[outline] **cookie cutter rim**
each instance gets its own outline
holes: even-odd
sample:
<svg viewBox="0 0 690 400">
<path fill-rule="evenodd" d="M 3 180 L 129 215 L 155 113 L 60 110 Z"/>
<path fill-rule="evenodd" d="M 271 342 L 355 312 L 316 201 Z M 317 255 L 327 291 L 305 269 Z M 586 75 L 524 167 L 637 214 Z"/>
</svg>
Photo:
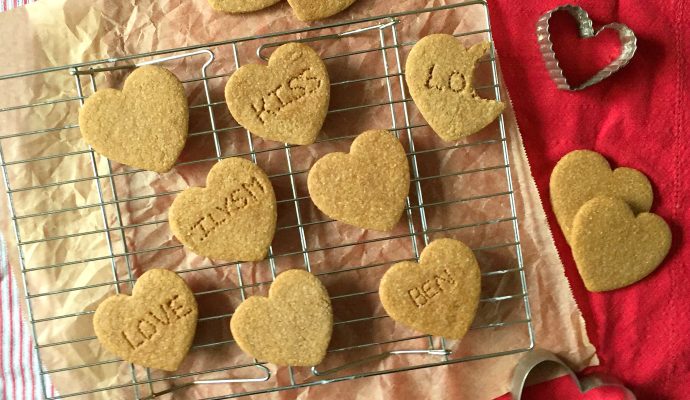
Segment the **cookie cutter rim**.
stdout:
<svg viewBox="0 0 690 400">
<path fill-rule="evenodd" d="M 571 368 L 556 355 L 544 349 L 534 349 L 522 357 L 515 368 L 512 380 L 511 391 L 512 400 L 521 400 L 522 395 L 527 379 L 531 373 L 536 367 L 546 363 L 556 364 L 561 370 L 565 370 L 568 375 L 578 388 L 581 394 L 600 387 L 613 387 L 622 391 L 624 395 L 624 400 L 636 400 L 636 395 L 618 379 L 609 375 L 599 373 L 595 373 L 579 378 Z"/>
<path fill-rule="evenodd" d="M 596 84 L 609 77 L 624 67 L 631 61 L 637 50 L 637 38 L 633 30 L 624 24 L 615 22 L 604 25 L 598 29 L 594 29 L 592 20 L 584 9 L 575 5 L 568 4 L 554 8 L 540 17 L 536 25 L 537 40 L 548 71 L 550 76 L 555 83 L 558 89 L 569 91 L 579 91 Z M 562 70 L 554 50 L 549 31 L 551 18 L 555 12 L 566 11 L 578 21 L 579 37 L 585 39 L 594 38 L 607 29 L 617 30 L 621 44 L 621 51 L 617 58 L 586 81 L 578 86 L 574 86 L 569 83 Z"/>
</svg>

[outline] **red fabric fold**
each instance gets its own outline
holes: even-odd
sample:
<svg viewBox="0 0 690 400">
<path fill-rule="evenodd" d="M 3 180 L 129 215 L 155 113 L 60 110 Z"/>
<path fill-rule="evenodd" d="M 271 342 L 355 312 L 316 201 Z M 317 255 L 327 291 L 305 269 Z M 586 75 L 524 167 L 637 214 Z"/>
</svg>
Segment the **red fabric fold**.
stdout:
<svg viewBox="0 0 690 400">
<path fill-rule="evenodd" d="M 688 55 L 690 51 L 690 25 L 687 21 L 689 4 L 683 0 L 652 0 L 641 2 L 634 0 L 605 1 L 583 0 L 577 4 L 588 11 L 596 27 L 615 21 L 625 23 L 637 33 L 638 52 L 630 64 L 614 76 L 591 88 L 575 93 L 557 90 L 547 73 L 536 41 L 535 25 L 540 15 L 562 3 L 550 0 L 490 1 L 490 7 L 495 43 L 506 83 L 512 99 L 530 162 L 569 281 L 586 320 L 589 335 L 598 350 L 602 365 L 585 372 L 598 371 L 613 374 L 623 381 L 642 399 L 690 399 L 690 299 L 688 295 L 688 265 L 690 250 L 686 244 L 690 222 L 688 195 L 690 185 L 688 136 Z M 587 292 L 578 274 L 569 248 L 557 224 L 549 202 L 548 184 L 551 171 L 558 160 L 569 151 L 582 148 L 595 150 L 605 155 L 614 166 L 627 166 L 639 169 L 653 181 L 655 192 L 653 211 L 667 220 L 674 231 L 673 248 L 665 263 L 654 274 L 632 287 L 601 294 Z M 606 391 L 579 396 L 568 378 L 563 378 L 528 389 L 525 399 L 615 399 Z M 591 55 L 578 60 L 584 64 L 593 62 Z M 571 60 L 579 59 L 571 54 L 563 57 Z"/>
</svg>

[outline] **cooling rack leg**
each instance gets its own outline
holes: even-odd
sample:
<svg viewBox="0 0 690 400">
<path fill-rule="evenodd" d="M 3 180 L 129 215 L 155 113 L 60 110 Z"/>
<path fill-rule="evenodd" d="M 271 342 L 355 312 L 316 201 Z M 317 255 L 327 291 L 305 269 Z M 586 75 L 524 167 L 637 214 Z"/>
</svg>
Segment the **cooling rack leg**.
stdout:
<svg viewBox="0 0 690 400">
<path fill-rule="evenodd" d="M 521 287 L 524 294 L 523 300 L 530 339 L 529 349 L 534 348 L 535 343 L 534 330 L 532 323 L 531 310 L 528 297 L 526 278 L 524 270 L 524 261 L 521 245 L 514 190 L 510 166 L 508 142 L 505 126 L 504 116 L 502 113 L 499 117 L 499 126 L 502 142 L 502 148 L 504 160 L 506 180 L 509 193 L 509 198 L 511 213 L 513 219 L 512 224 L 516 246 L 516 254 L 518 265 L 520 272 Z M 486 25 L 489 29 L 488 34 L 491 45 L 490 51 L 492 74 L 492 82 L 494 86 L 494 93 L 497 101 L 501 101 L 501 95 L 497 60 L 491 27 L 488 5 L 484 4 L 485 11 Z"/>
<path fill-rule="evenodd" d="M 94 150 L 89 146 L 90 153 L 89 155 L 94 177 L 93 180 L 96 186 L 98 195 L 100 209 L 103 222 L 106 241 L 110 254 L 110 260 L 112 272 L 116 293 L 120 295 L 120 283 L 118 275 L 115 254 L 110 236 L 110 230 L 103 192 L 101 187 L 100 180 L 96 158 Z M 78 68 L 72 69 L 78 95 L 80 99 L 80 106 L 84 105 L 85 99 L 81 83 L 81 79 Z M 137 382 L 135 366 L 130 363 L 130 369 L 136 397 L 138 400 L 140 397 L 139 388 Z M 90 74 L 90 80 L 95 93 L 96 86 L 93 74 Z M 110 178 L 112 183 L 112 174 L 110 173 Z M 123 244 L 127 243 L 123 237 Z M 110 165 L 110 160 L 107 164 Z M 132 278 L 131 273 L 129 278 Z M 113 184 L 112 188 L 115 189 Z"/>
<path fill-rule="evenodd" d="M 389 102 L 389 107 L 391 115 L 392 129 L 398 138 L 401 137 L 398 129 L 393 90 L 390 74 L 390 69 L 387 54 L 387 46 L 384 28 L 380 29 L 379 34 L 383 65 L 386 78 L 386 83 Z M 414 256 L 418 261 L 420 253 L 417 244 L 417 235 L 414 223 L 410 197 L 406 197 L 406 212 L 410 236 Z M 391 23 L 387 26 L 393 33 L 398 21 L 391 17 Z M 410 136 L 409 147 L 414 159 L 414 143 Z M 431 349 L 435 348 L 433 337 L 429 335 L 428 340 Z M 416 173 L 416 158 L 413 163 L 413 174 Z M 425 244 L 427 244 L 427 236 L 426 231 L 423 227 L 424 233 Z M 394 42 L 394 47 L 397 52 L 398 45 Z M 405 100 L 404 91 L 401 87 L 402 96 Z M 407 109 L 405 108 L 405 114 L 407 117 Z M 406 107 L 404 100 L 402 104 Z M 416 184 L 419 185 L 418 179 Z M 408 122 L 406 126 L 410 126 Z"/>
<path fill-rule="evenodd" d="M 275 280 L 277 274 L 277 270 L 272 246 L 269 247 L 268 256 L 269 265 L 271 272 L 272 280 Z M 246 135 L 250 152 L 251 161 L 257 164 L 257 158 L 251 133 L 247 130 L 245 130 Z M 232 44 L 232 51 L 236 70 L 238 70 L 241 66 L 238 50 L 236 44 Z M 241 268 L 241 264 L 237 264 L 237 271 L 241 288 L 241 292 L 242 300 L 244 301 L 246 297 L 244 286 L 242 283 Z M 262 368 L 257 359 L 253 359 L 257 367 Z M 294 378 L 292 373 L 292 369 L 290 367 L 290 378 L 294 383 Z"/>
</svg>

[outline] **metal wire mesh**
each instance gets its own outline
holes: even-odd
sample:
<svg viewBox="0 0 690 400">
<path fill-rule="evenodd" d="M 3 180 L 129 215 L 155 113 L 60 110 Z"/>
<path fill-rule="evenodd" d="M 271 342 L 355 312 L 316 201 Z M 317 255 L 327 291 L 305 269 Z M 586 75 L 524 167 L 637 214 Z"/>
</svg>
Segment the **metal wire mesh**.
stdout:
<svg viewBox="0 0 690 400">
<path fill-rule="evenodd" d="M 424 35 L 414 29 L 414 19 L 422 15 L 432 18 L 461 18 L 471 9 L 479 8 L 487 29 L 469 32 L 451 32 L 463 41 L 492 40 L 486 2 L 472 1 L 450 5 L 278 33 L 3 76 L 0 84 L 52 74 L 75 85 L 26 105 L 0 105 L 0 117 L 16 119 L 43 108 L 78 107 L 104 81 L 115 85 L 134 67 L 154 63 L 173 69 L 181 63 L 198 66 L 194 76 L 179 76 L 193 99 L 189 109 L 193 121 L 188 148 L 175 169 L 201 176 L 217 161 L 229 157 L 246 157 L 267 169 L 277 193 L 281 221 L 267 261 L 253 265 L 207 262 L 196 268 L 177 267 L 178 274 L 220 274 L 220 286 L 194 288 L 201 305 L 222 302 L 236 305 L 251 294 L 264 293 L 277 274 L 288 267 L 303 266 L 321 278 L 331 291 L 335 312 L 334 338 L 326 361 L 318 367 L 280 370 L 256 360 L 225 362 L 172 375 L 128 365 L 112 356 L 40 370 L 42 377 L 111 366 L 118 378 L 108 385 L 62 394 L 59 398 L 101 396 L 112 398 L 122 392 L 140 399 L 200 385 L 218 385 L 221 394 L 213 398 L 228 398 L 507 355 L 532 349 L 533 336 L 503 116 L 480 134 L 454 144 L 439 142 L 417 111 L 404 85 L 404 62 L 408 51 Z M 185 259 L 181 245 L 174 240 L 147 248 L 139 248 L 138 239 L 167 227 L 165 216 L 146 214 L 147 207 L 169 200 L 185 186 L 131 188 L 132 177 L 151 173 L 117 165 L 100 157 L 82 143 L 76 148 L 57 145 L 29 158 L 13 159 L 9 149 L 26 148 L 37 140 L 78 141 L 77 121 L 66 121 L 60 126 L 41 126 L 4 131 L 0 137 L 0 156 L 19 253 L 31 325 L 39 358 L 52 358 L 68 345 L 94 350 L 95 336 L 66 333 L 53 337 L 40 334 L 69 319 L 84 319 L 88 324 L 94 307 L 37 315 L 37 306 L 60 302 L 63 295 L 81 295 L 105 288 L 129 293 L 138 275 L 156 260 Z M 316 211 L 306 191 L 306 174 L 320 145 L 339 146 L 345 151 L 366 119 L 384 120 L 390 118 L 390 128 L 405 144 L 411 166 L 412 188 L 406 204 L 405 226 L 390 234 L 362 234 L 342 227 Z M 280 145 L 255 138 L 229 118 L 221 91 L 227 77 L 244 63 L 265 60 L 271 50 L 286 41 L 305 41 L 321 50 L 332 75 L 334 96 L 326 131 L 312 148 Z M 378 306 L 377 287 L 359 287 L 351 282 L 379 276 L 394 262 L 417 259 L 426 244 L 441 236 L 456 237 L 472 245 L 482 265 L 483 291 L 478 318 L 462 345 L 399 328 Z M 208 357 L 209 352 L 238 351 L 226 327 L 233 307 L 211 307 L 200 316 L 197 338 L 188 359 Z M 105 264 L 111 277 L 101 282 L 50 283 L 41 278 L 41 272 Z M 480 62 L 476 85 L 481 97 L 500 99 L 501 94 L 494 50 Z M 98 246 L 93 254 L 74 255 L 62 250 L 49 263 L 31 258 L 42 247 L 93 237 Z M 25 171 L 35 168 L 57 168 L 66 159 L 80 158 L 84 167 L 64 178 L 49 174 L 48 180 L 38 181 Z M 53 218 L 78 218 L 86 212 L 100 221 L 97 227 L 62 232 Z M 86 190 L 84 201 L 67 206 L 54 199 L 58 190 Z M 338 94 L 369 88 L 380 97 L 361 97 L 356 104 L 338 104 Z M 341 265 L 336 261 L 351 253 L 380 255 L 365 265 Z M 343 63 L 377 65 L 376 75 L 358 76 L 356 67 L 346 74 L 339 69 Z M 444 160 L 459 156 L 477 160 L 463 170 L 443 170 Z M 522 342 L 508 348 L 491 348 L 495 335 L 522 337 Z M 47 196 L 47 201 L 30 209 L 23 207 L 23 196 Z M 341 242 L 323 242 L 319 239 L 325 230 L 340 232 Z M 337 42 L 347 40 L 358 45 L 345 52 L 338 51 Z M 406 253 L 385 254 L 387 246 L 405 246 Z M 203 180 L 188 179 L 196 185 L 203 185 Z"/>
</svg>

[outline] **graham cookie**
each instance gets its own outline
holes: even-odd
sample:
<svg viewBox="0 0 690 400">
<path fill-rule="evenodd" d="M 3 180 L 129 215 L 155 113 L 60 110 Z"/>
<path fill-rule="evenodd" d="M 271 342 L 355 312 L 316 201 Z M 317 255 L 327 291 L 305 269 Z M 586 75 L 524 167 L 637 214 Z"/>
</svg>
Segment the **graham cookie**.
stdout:
<svg viewBox="0 0 690 400">
<path fill-rule="evenodd" d="M 314 21 L 327 18 L 339 13 L 352 5 L 357 0 L 287 0 L 298 18 L 303 21 Z"/>
<path fill-rule="evenodd" d="M 479 131 L 495 120 L 503 112 L 505 105 L 501 102 L 479 98 L 475 91 L 473 84 L 475 64 L 487 51 L 491 46 L 488 41 L 466 48 L 452 35 L 434 34 L 425 37 L 414 46 L 409 55 L 406 65 L 406 79 L 411 96 L 425 119 L 436 133 L 445 141 L 455 141 Z"/>
<path fill-rule="evenodd" d="M 253 64 L 243 66 L 232 75 L 226 86 L 225 95 L 228 107 L 234 119 L 241 125 L 256 135 L 266 139 L 297 145 L 311 144 L 316 140 L 326 117 L 330 100 L 330 79 L 325 65 L 316 52 L 308 46 L 298 43 L 288 43 L 278 48 L 269 59 L 268 66 Z"/>
<path fill-rule="evenodd" d="M 651 210 L 653 199 L 653 192 L 651 184 L 645 175 L 635 169 L 627 168 L 618 168 L 612 171 L 608 161 L 598 153 L 586 150 L 578 150 L 565 155 L 557 164 L 552 173 L 550 181 L 550 191 L 551 203 L 558 222 L 567 240 L 571 242 L 571 232 L 573 220 L 580 207 L 593 198 L 599 196 L 608 196 L 621 198 L 630 205 L 635 214 Z"/>
<path fill-rule="evenodd" d="M 628 286 L 648 276 L 660 265 L 670 250 L 672 237 L 670 228 L 662 218 L 652 213 L 642 212 L 636 216 L 629 204 L 619 198 L 607 197 L 595 197 L 584 204 L 574 217 L 571 234 L 572 251 L 580 274 L 588 290 L 593 292 L 608 291 Z"/>
<path fill-rule="evenodd" d="M 87 99 L 79 114 L 79 121 L 82 137 L 95 151 L 111 160 L 136 168 L 154 171 L 161 173 L 169 171 L 174 165 L 185 145 L 188 133 L 188 121 L 189 117 L 188 104 L 184 89 L 179 80 L 168 70 L 155 66 L 146 66 L 135 69 L 126 80 L 122 91 L 107 88 L 99 90 Z"/>
<path fill-rule="evenodd" d="M 190 348 L 195 334 L 198 312 L 194 295 L 181 278 L 173 272 L 162 269 L 153 269 L 143 274 L 137 281 L 131 295 L 118 294 L 103 301 L 98 307 L 94 315 L 93 324 L 97 338 L 103 347 L 127 361 L 145 367 L 169 371 L 175 371 L 183 360 Z"/>
<path fill-rule="evenodd" d="M 246 13 L 260 10 L 276 4 L 283 0 L 208 0 L 213 9 L 218 11 L 230 13 Z"/>
<path fill-rule="evenodd" d="M 353 142 L 350 153 L 331 153 L 320 159 L 311 169 L 308 176 L 308 188 L 312 201 L 324 214 L 336 220 L 362 228 L 383 231 L 391 231 L 402 216 L 405 206 L 405 200 L 409 191 L 410 180 L 409 169 L 406 153 L 399 140 L 386 130 L 362 132 Z"/>
<path fill-rule="evenodd" d="M 281 273 L 271 285 L 268 297 L 254 296 L 243 302 L 236 310 L 231 319 L 230 326 L 233 337 L 244 352 L 261 361 L 265 361 L 281 366 L 314 366 L 319 364 L 325 357 L 332 333 L 333 317 L 330 298 L 325 288 L 317 278 L 305 270 L 294 269 Z"/>
<path fill-rule="evenodd" d="M 379 294 L 384 308 L 393 319 L 419 332 L 454 339 L 460 339 L 465 335 L 474 319 L 478 307 L 481 284 L 481 276 L 478 263 L 471 249 L 461 242 L 447 238 L 433 241 L 423 250 L 418 263 L 408 261 L 395 264 L 385 274 L 380 282 Z"/>
<path fill-rule="evenodd" d="M 231 261 L 259 261 L 265 259 L 275 232 L 277 216 L 275 195 L 270 180 L 260 168 L 250 161 L 240 158 L 230 158 L 218 162 L 207 175 L 207 188 L 190 188 L 179 194 L 169 209 L 169 220 L 171 229 L 177 239 L 194 252 L 210 258 Z"/>
</svg>

